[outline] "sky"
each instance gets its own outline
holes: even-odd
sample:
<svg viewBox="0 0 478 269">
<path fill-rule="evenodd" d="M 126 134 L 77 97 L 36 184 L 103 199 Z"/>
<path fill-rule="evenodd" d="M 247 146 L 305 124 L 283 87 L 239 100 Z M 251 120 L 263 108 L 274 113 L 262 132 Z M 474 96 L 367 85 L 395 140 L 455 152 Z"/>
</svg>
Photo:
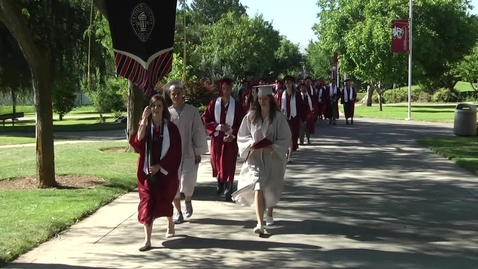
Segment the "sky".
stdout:
<svg viewBox="0 0 478 269">
<path fill-rule="evenodd" d="M 319 9 L 317 5 L 317 0 L 297 0 L 293 1 L 285 0 L 240 0 L 243 5 L 248 7 L 247 11 L 248 15 L 253 16 L 257 13 L 259 14 L 263 14 L 265 20 L 272 22 L 275 29 L 279 30 L 280 34 L 287 36 L 288 39 L 295 43 L 299 44 L 302 52 L 308 45 L 310 40 L 317 40 L 317 39 L 312 29 L 313 24 L 318 22 L 317 15 Z M 476 8 L 471 12 L 474 14 L 478 14 L 478 0 L 471 0 L 472 5 Z"/>
</svg>

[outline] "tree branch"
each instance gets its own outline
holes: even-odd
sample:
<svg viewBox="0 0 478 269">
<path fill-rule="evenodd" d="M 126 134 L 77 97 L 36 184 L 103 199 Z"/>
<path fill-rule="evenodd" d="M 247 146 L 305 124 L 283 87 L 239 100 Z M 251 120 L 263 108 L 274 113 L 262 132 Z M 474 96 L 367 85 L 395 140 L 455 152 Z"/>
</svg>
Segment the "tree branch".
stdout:
<svg viewBox="0 0 478 269">
<path fill-rule="evenodd" d="M 42 53 L 36 45 L 32 33 L 22 12 L 21 8 L 18 4 L 16 0 L 0 0 L 0 22 L 1 20 L 9 31 L 10 31 L 17 41 L 27 61 L 32 68 L 39 68 L 35 65 L 41 65 L 42 61 L 46 61 L 44 53 Z M 37 60 L 42 56 L 43 60 Z"/>
<path fill-rule="evenodd" d="M 106 1 L 104 0 L 93 0 L 94 4 L 96 7 L 105 18 L 108 19 L 106 9 Z"/>
</svg>

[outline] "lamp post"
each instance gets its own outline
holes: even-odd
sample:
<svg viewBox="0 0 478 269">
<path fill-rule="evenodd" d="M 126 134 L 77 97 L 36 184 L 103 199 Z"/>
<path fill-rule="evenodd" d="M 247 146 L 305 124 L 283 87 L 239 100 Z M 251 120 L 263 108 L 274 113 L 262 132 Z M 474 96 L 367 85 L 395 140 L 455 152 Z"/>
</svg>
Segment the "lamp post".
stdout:
<svg viewBox="0 0 478 269">
<path fill-rule="evenodd" d="M 412 120 L 411 109 L 412 89 L 412 42 L 413 44 L 412 29 L 413 9 L 413 0 L 409 0 L 409 41 L 409 49 L 408 70 L 408 116 L 407 120 Z"/>
</svg>

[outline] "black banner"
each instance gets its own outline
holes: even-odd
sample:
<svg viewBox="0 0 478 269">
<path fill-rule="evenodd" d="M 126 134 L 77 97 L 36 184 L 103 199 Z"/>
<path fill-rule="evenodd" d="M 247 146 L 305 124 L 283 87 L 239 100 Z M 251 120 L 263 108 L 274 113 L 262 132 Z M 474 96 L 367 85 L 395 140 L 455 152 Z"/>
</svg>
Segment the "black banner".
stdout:
<svg viewBox="0 0 478 269">
<path fill-rule="evenodd" d="M 106 0 L 106 8 L 112 39 L 117 74 L 130 80 L 137 85 L 149 95 L 153 89 L 156 83 L 170 72 L 172 66 L 175 24 L 177 0 Z"/>
</svg>

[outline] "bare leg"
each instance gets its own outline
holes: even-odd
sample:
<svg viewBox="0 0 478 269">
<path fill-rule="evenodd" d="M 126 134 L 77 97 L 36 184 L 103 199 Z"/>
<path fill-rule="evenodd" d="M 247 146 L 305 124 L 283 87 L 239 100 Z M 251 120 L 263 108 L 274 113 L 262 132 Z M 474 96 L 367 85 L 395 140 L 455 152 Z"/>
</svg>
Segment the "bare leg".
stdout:
<svg viewBox="0 0 478 269">
<path fill-rule="evenodd" d="M 181 205 L 180 198 L 175 198 L 173 201 L 174 206 L 177 212 L 179 213 L 183 212 L 181 210 Z"/>
<path fill-rule="evenodd" d="M 192 196 L 186 196 L 185 198 L 185 202 L 190 202 L 192 200 Z"/>
<path fill-rule="evenodd" d="M 173 237 L 175 233 L 175 229 L 173 220 L 172 216 L 168 216 L 170 217 L 167 217 L 167 225 L 166 238 L 168 238 Z"/>
<path fill-rule="evenodd" d="M 138 250 L 143 251 L 145 251 L 150 249 L 151 247 L 151 242 L 152 228 L 153 224 L 149 225 L 144 224 L 144 230 L 145 240 L 143 246 Z"/>
<path fill-rule="evenodd" d="M 267 216 L 272 217 L 273 215 L 273 209 L 275 208 L 271 207 L 269 208 L 268 208 L 267 212 Z"/>
<path fill-rule="evenodd" d="M 264 200 L 263 191 L 259 190 L 260 191 L 255 191 L 255 202 L 254 200 L 255 206 L 256 216 L 258 224 L 259 225 L 262 227 L 264 224 L 263 218 L 265 209 Z"/>
</svg>

